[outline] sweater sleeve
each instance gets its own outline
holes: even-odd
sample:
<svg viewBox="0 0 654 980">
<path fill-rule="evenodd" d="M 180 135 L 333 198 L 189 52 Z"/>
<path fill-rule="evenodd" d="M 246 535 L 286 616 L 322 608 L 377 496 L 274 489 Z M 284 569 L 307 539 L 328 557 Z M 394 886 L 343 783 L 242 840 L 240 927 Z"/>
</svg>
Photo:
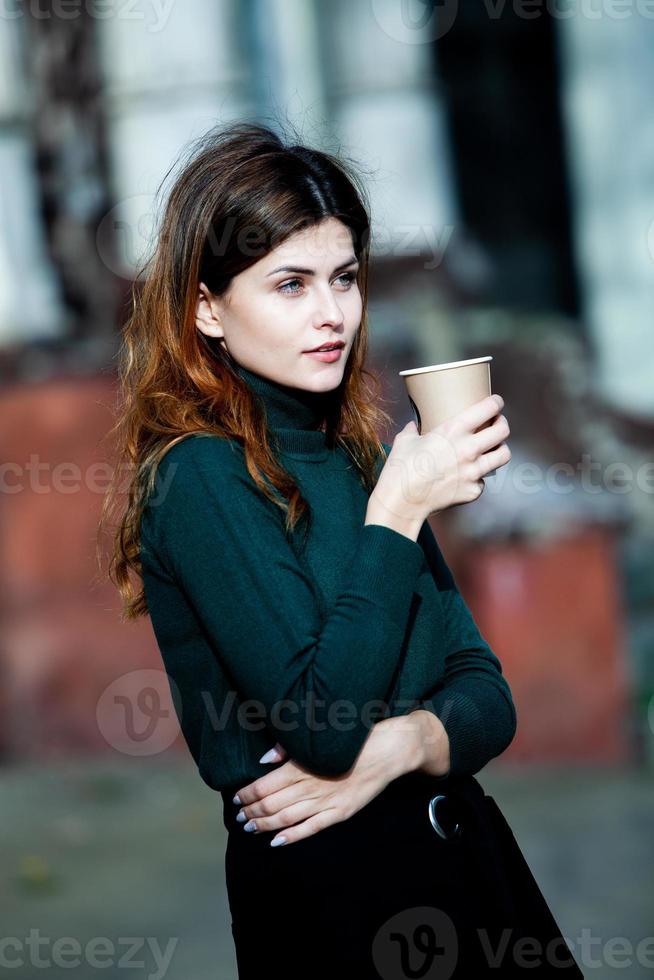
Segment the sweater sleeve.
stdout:
<svg viewBox="0 0 654 980">
<path fill-rule="evenodd" d="M 419 543 L 383 525 L 361 525 L 352 555 L 343 571 L 342 589 L 327 611 L 321 609 L 312 579 L 286 535 L 283 511 L 257 488 L 236 448 L 221 437 L 192 437 L 175 444 L 160 461 L 154 491 L 148 506 L 151 535 L 168 570 L 186 598 L 234 690 L 257 707 L 272 735 L 298 763 L 321 775 L 337 775 L 350 770 L 376 719 L 369 716 L 387 696 L 408 624 L 413 593 L 425 559 Z"/>
<path fill-rule="evenodd" d="M 445 616 L 446 649 L 444 681 L 419 706 L 435 713 L 441 720 L 449 736 L 451 765 L 448 775 L 477 773 L 494 757 L 502 753 L 514 738 L 517 723 L 516 712 L 509 685 L 502 672 L 501 663 L 481 634 L 457 586 L 428 522 L 424 522 L 418 540 L 424 549 L 429 567 L 440 594 Z"/>
</svg>

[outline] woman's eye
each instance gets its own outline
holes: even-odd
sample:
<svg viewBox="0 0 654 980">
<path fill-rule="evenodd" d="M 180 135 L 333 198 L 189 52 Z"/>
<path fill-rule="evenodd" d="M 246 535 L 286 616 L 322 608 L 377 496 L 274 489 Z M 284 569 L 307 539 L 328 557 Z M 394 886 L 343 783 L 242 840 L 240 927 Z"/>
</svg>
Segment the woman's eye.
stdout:
<svg viewBox="0 0 654 980">
<path fill-rule="evenodd" d="M 295 294 L 300 292 L 302 285 L 301 280 L 297 279 L 293 279 L 285 283 L 278 287 L 278 291 L 289 294 Z M 349 288 L 356 279 L 356 275 L 353 273 L 345 273 L 340 276 L 334 281 L 344 280 L 345 288 Z M 300 288 L 290 288 L 296 286 Z"/>
<path fill-rule="evenodd" d="M 293 293 L 298 291 L 294 289 L 288 289 L 286 288 L 295 284 L 300 283 L 300 280 L 294 279 L 280 286 L 279 289 L 280 291 Z"/>
</svg>

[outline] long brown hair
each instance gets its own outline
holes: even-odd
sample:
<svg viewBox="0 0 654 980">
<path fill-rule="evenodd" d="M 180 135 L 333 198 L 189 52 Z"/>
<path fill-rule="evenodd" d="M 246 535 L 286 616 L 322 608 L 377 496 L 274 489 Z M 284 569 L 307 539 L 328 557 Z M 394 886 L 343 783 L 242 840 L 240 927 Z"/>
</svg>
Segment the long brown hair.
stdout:
<svg viewBox="0 0 654 980">
<path fill-rule="evenodd" d="M 328 444 L 340 443 L 349 454 L 368 493 L 373 490 L 379 456 L 385 452 L 375 429 L 391 418 L 377 405 L 382 387 L 376 375 L 364 367 L 368 347 L 367 300 L 370 223 L 366 192 L 353 166 L 334 155 L 285 139 L 263 124 L 240 122 L 213 129 L 192 144 L 190 155 L 169 192 L 153 249 L 131 286 L 132 311 L 123 328 L 119 356 L 116 422 L 108 434 L 117 457 L 98 527 L 98 561 L 102 567 L 100 537 L 109 518 L 119 507 L 122 492 L 128 497 L 114 528 L 108 575 L 123 597 L 123 621 L 148 613 L 142 582 L 134 583 L 129 572 L 141 576 L 139 523 L 148 494 L 152 491 L 158 462 L 169 448 L 192 433 L 205 432 L 240 442 L 250 475 L 264 494 L 285 510 L 287 533 L 311 509 L 293 479 L 278 461 L 270 445 L 264 417 L 248 385 L 240 378 L 226 349 L 198 330 L 194 322 L 200 281 L 219 297 L 226 292 L 232 279 L 294 233 L 329 217 L 336 217 L 350 229 L 359 266 L 357 280 L 363 302 L 362 319 L 343 375 L 339 417 L 324 420 Z M 128 472 L 127 488 L 120 490 L 120 474 Z M 255 228 L 257 249 L 248 236 Z"/>
</svg>

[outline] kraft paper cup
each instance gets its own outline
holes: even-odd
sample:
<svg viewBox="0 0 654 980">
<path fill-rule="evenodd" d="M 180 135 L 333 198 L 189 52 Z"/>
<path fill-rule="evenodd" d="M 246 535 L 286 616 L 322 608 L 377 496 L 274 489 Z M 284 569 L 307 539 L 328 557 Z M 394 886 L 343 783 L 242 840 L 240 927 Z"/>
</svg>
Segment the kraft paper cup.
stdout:
<svg viewBox="0 0 654 980">
<path fill-rule="evenodd" d="M 475 403 L 492 394 L 490 369 L 491 355 L 470 359 L 433 365 L 400 371 L 399 375 L 404 378 L 407 393 L 419 432 L 423 434 Z M 492 418 L 474 431 L 478 431 L 493 424 Z M 494 476 L 498 471 L 494 469 L 484 476 Z"/>
</svg>

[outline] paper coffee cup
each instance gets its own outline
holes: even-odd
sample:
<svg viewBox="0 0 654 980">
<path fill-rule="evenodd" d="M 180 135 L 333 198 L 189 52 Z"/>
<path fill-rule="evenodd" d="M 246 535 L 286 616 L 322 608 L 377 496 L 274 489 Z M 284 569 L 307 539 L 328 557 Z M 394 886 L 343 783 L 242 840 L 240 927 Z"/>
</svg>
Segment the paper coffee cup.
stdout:
<svg viewBox="0 0 654 980">
<path fill-rule="evenodd" d="M 414 369 L 408 369 L 398 372 L 404 379 L 408 396 L 419 432 L 423 434 L 477 402 L 492 394 L 490 369 L 491 355 L 471 359 L 432 365 Z M 490 426 L 494 420 L 490 419 L 475 431 Z M 485 476 L 496 475 L 495 468 Z"/>
</svg>

